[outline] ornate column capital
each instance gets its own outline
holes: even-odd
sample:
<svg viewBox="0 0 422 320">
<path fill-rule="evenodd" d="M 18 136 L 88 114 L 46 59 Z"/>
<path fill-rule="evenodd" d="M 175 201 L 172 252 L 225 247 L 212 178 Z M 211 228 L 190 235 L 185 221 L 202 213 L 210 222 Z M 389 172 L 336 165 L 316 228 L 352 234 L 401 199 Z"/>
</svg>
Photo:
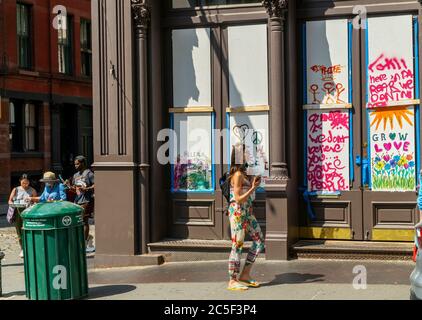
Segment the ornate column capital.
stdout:
<svg viewBox="0 0 422 320">
<path fill-rule="evenodd" d="M 284 13 L 287 9 L 288 5 L 288 0 L 263 0 L 261 4 L 265 7 L 270 18 L 282 18 L 284 17 Z"/>
<path fill-rule="evenodd" d="M 144 29 L 148 27 L 150 20 L 150 9 L 149 7 L 144 1 L 140 0 L 131 0 L 132 11 L 133 17 L 134 25 L 136 29 Z"/>
</svg>

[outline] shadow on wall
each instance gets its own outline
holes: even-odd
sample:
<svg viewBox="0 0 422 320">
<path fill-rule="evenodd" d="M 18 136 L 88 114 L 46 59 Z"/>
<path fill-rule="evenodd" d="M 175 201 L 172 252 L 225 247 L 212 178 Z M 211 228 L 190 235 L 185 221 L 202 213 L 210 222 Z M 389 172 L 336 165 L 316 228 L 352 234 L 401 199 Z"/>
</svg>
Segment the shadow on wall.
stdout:
<svg viewBox="0 0 422 320">
<path fill-rule="evenodd" d="M 183 33 L 179 33 L 178 41 L 173 41 L 173 52 L 177 52 L 177 56 L 173 54 L 173 74 L 182 75 L 183 73 L 183 79 L 177 79 L 174 75 L 173 84 L 174 100 L 173 98 L 174 107 L 188 107 L 193 101 L 198 102 L 200 97 L 200 92 L 197 83 L 197 73 L 195 68 L 194 55 L 195 48 L 199 48 L 199 40 L 195 29 L 185 29 Z M 186 58 L 190 56 L 190 59 Z"/>
</svg>

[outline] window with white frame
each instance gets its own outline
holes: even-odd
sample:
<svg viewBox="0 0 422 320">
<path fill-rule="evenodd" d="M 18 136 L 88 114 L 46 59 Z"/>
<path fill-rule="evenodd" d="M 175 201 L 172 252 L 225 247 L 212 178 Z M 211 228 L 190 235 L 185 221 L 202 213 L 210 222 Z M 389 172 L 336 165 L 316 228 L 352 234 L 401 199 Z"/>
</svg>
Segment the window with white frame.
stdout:
<svg viewBox="0 0 422 320">
<path fill-rule="evenodd" d="M 59 24 L 58 33 L 58 51 L 59 73 L 71 75 L 72 74 L 73 64 L 73 49 L 72 42 L 73 44 L 73 39 L 72 18 L 69 16 L 63 16 Z"/>
<path fill-rule="evenodd" d="M 82 75 L 89 77 L 92 75 L 92 57 L 91 34 L 91 23 L 89 20 L 81 19 L 80 37 L 81 39 L 81 71 Z"/>
<path fill-rule="evenodd" d="M 36 105 L 32 103 L 27 103 L 20 100 L 14 100 L 9 102 L 9 136 L 11 143 L 11 152 L 33 152 L 38 150 L 38 119 L 37 113 L 38 113 Z"/>
<path fill-rule="evenodd" d="M 26 104 L 25 105 L 25 141 L 24 150 L 27 151 L 35 151 L 36 149 L 36 132 L 37 128 L 36 113 L 36 108 L 34 104 L 30 104 L 28 103 Z"/>
</svg>

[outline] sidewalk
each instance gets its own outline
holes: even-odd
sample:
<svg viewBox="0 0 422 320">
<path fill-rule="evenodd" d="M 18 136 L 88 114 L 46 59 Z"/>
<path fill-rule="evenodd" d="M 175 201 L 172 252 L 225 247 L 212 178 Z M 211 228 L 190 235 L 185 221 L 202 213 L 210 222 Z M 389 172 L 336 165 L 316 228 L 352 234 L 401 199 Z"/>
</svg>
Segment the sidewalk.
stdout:
<svg viewBox="0 0 422 320">
<path fill-rule="evenodd" d="M 89 270 L 89 283 L 90 287 L 89 300 L 261 300 L 265 299 L 272 300 L 409 300 L 409 284 L 408 276 L 413 268 L 413 264 L 400 262 L 361 262 L 368 268 L 368 285 L 366 290 L 357 290 L 353 288 L 353 268 L 357 263 L 353 261 L 317 261 L 304 260 L 287 262 L 275 262 L 257 261 L 254 274 L 257 280 L 261 281 L 263 287 L 245 292 L 231 292 L 226 289 L 227 284 L 225 268 L 227 263 L 223 261 L 186 263 L 171 263 L 156 267 L 123 268 L 110 270 Z M 25 294 L 23 265 L 17 260 L 10 259 L 5 261 L 3 269 L 3 299 L 9 300 L 25 300 Z"/>
<path fill-rule="evenodd" d="M 152 300 L 259 300 L 263 299 L 276 300 L 322 300 L 326 299 L 343 300 L 357 299 L 364 300 L 408 300 L 410 286 L 409 277 L 414 267 L 414 262 L 390 261 L 350 261 L 328 260 L 297 260 L 285 262 L 270 262 L 263 260 L 258 260 L 254 268 L 253 276 L 264 285 L 260 288 L 244 292 L 232 292 L 227 290 L 227 261 L 168 263 L 161 266 L 93 270 L 94 255 L 90 255 L 87 260 L 90 291 L 88 300 Z M 25 300 L 25 292 L 23 260 L 19 258 L 19 251 L 14 228 L 7 224 L 4 217 L 0 217 L 0 248 L 6 255 L 2 265 L 3 300 Z M 357 264 L 365 266 L 367 273 L 367 290 L 356 290 L 353 286 L 353 281 L 356 276 L 352 271 Z"/>
</svg>

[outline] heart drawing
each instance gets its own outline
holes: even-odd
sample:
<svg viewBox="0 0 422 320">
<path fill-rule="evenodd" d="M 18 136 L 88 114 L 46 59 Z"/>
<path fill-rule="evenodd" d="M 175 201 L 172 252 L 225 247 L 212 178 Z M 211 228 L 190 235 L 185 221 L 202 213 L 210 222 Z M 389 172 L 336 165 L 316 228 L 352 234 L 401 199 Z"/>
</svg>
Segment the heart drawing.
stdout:
<svg viewBox="0 0 422 320">
<path fill-rule="evenodd" d="M 236 137 L 242 142 L 245 142 L 245 140 L 247 136 L 249 130 L 249 126 L 246 124 L 242 124 L 244 125 L 237 125 L 233 128 L 233 132 Z"/>
<path fill-rule="evenodd" d="M 392 147 L 392 144 L 390 143 L 384 143 L 384 147 L 386 151 L 390 151 Z"/>
</svg>

